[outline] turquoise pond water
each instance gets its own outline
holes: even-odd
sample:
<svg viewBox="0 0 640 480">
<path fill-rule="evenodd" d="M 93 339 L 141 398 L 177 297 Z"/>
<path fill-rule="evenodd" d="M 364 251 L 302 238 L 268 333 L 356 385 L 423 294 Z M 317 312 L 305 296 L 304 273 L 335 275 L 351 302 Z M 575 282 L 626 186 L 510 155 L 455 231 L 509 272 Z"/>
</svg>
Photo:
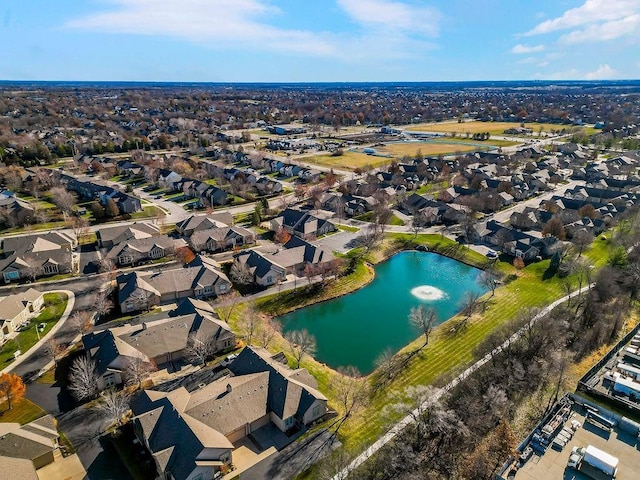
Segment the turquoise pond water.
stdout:
<svg viewBox="0 0 640 480">
<path fill-rule="evenodd" d="M 395 352 L 421 334 L 409 323 L 408 316 L 411 308 L 422 303 L 435 307 L 441 322 L 455 315 L 460 309 L 460 303 L 466 293 L 471 291 L 483 293 L 487 290 L 477 282 L 480 270 L 444 256 L 428 252 L 409 251 L 399 253 L 375 267 L 376 276 L 373 282 L 352 294 L 295 311 L 280 318 L 284 332 L 306 329 L 317 338 L 316 359 L 334 368 L 350 365 L 357 367 L 364 374 L 373 370 L 375 360 L 385 349 L 390 348 Z"/>
</svg>

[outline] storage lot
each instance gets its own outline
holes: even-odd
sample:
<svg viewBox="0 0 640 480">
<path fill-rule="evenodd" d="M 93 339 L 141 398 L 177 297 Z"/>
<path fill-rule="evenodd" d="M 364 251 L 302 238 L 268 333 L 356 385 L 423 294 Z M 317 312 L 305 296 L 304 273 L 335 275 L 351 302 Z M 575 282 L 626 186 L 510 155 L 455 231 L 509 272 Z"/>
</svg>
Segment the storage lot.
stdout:
<svg viewBox="0 0 640 480">
<path fill-rule="evenodd" d="M 573 437 L 562 451 L 549 447 L 542 457 L 534 454 L 516 474 L 514 478 L 518 480 L 554 480 L 558 479 L 575 480 L 589 480 L 589 477 L 573 469 L 565 467 L 574 446 L 584 447 L 591 445 L 619 458 L 618 473 L 615 480 L 637 480 L 640 476 L 640 446 L 634 436 L 615 428 L 609 433 L 589 423 L 585 423 L 585 418 L 580 408 L 574 405 L 572 415 L 565 425 L 570 426 L 572 420 L 577 420 L 583 425 L 575 433 Z"/>
</svg>

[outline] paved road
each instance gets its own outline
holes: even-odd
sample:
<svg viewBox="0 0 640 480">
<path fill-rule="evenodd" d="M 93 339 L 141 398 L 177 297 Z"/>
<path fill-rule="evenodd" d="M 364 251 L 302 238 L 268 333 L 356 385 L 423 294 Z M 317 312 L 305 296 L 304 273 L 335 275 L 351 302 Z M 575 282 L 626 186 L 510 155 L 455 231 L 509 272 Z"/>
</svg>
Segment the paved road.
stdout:
<svg viewBox="0 0 640 480">
<path fill-rule="evenodd" d="M 524 326 L 510 337 L 500 346 L 487 354 L 481 359 L 476 362 L 455 378 L 448 384 L 434 394 L 434 398 L 437 400 L 453 389 L 461 382 L 491 360 L 493 356 L 498 354 L 516 340 L 531 327 L 529 326 L 537 322 L 557 306 L 574 297 L 592 288 L 594 284 L 591 284 L 580 289 L 555 301 L 543 309 L 531 320 L 530 324 Z M 388 443 L 394 439 L 404 428 L 413 423 L 415 418 L 419 418 L 421 409 L 425 409 L 422 405 L 397 423 L 386 433 L 372 445 L 354 459 L 348 466 L 333 477 L 332 480 L 342 480 Z M 430 398 L 427 402 L 433 401 Z"/>
</svg>

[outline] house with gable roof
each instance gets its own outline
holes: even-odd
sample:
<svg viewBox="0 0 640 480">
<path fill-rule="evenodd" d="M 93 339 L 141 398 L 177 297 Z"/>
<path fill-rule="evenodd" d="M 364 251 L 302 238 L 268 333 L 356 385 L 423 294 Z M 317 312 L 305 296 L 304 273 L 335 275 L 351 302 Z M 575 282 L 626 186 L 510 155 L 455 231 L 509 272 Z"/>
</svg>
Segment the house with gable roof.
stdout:
<svg viewBox="0 0 640 480">
<path fill-rule="evenodd" d="M 214 477 L 218 472 L 232 464 L 234 445 L 263 427 L 273 425 L 286 436 L 307 426 L 324 415 L 327 410 L 327 398 L 317 390 L 317 382 L 306 369 L 291 369 L 263 348 L 246 347 L 228 367 L 232 375 L 221 378 L 190 393 L 183 386 L 168 393 L 146 389 L 132 404 L 134 428 L 137 438 L 150 452 L 156 464 L 157 472 L 160 476 L 177 480 Z"/>
</svg>

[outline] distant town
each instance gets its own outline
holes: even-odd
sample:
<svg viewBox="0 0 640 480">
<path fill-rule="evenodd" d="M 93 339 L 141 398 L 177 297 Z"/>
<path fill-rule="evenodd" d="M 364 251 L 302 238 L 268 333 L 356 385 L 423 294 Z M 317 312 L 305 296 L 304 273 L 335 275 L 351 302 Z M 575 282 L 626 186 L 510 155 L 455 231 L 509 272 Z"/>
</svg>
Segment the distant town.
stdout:
<svg viewBox="0 0 640 480">
<path fill-rule="evenodd" d="M 402 479 L 637 479 L 640 460 L 640 83 L 632 81 L 598 82 L 486 82 L 419 84 L 217 84 L 0 83 L 0 467 L 22 479 Z"/>
</svg>

